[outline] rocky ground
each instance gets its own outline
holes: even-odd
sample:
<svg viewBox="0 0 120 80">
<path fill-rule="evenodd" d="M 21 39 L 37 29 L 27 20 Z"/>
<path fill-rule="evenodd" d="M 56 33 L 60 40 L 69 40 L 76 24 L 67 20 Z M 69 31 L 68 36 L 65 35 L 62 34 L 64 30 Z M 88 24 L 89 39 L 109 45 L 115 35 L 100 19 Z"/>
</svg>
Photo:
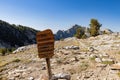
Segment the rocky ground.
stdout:
<svg viewBox="0 0 120 80">
<path fill-rule="evenodd" d="M 106 35 L 100 35 L 96 37 L 91 37 L 87 39 L 84 39 L 68 38 L 61 41 L 56 41 L 55 44 L 55 49 L 53 58 L 51 58 L 51 63 L 52 73 L 55 74 L 60 74 L 58 73 L 64 74 L 68 74 L 71 76 L 71 80 L 120 80 L 120 34 L 118 33 L 112 33 L 114 34 Z M 35 44 L 33 45 L 25 46 L 21 48 L 12 54 L 11 54 L 4 56 L 0 56 L 0 80 L 42 80 L 41 77 L 47 75 L 45 59 L 42 59 L 38 58 L 37 48 Z"/>
</svg>

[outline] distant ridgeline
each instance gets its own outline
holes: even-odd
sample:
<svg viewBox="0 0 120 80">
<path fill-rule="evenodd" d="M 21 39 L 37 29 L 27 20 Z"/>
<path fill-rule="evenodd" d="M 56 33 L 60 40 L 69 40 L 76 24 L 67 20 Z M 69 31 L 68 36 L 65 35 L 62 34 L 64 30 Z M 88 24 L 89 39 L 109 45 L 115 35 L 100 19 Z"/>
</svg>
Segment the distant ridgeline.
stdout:
<svg viewBox="0 0 120 80">
<path fill-rule="evenodd" d="M 0 20 L 0 48 L 15 48 L 26 45 L 36 43 L 36 34 L 37 30 L 24 26 L 20 25 L 10 24 L 4 21 Z"/>
<path fill-rule="evenodd" d="M 20 25 L 10 24 L 4 21 L 0 20 L 0 48 L 16 48 L 22 46 L 23 46 L 31 44 L 35 44 L 36 42 L 36 33 L 39 31 L 25 26 Z M 54 34 L 55 40 L 61 40 L 69 37 L 78 36 L 78 38 L 81 37 L 81 38 L 90 37 L 90 31 L 89 33 L 90 28 L 80 26 L 76 24 L 77 25 L 71 26 L 73 27 L 69 29 L 64 31 L 62 30 L 58 30 L 56 34 Z M 106 33 L 110 33 L 108 32 L 112 33 L 112 31 L 108 29 L 104 32 Z"/>
<path fill-rule="evenodd" d="M 10 24 L 4 21 L 0 20 L 0 48 L 16 48 L 18 47 L 27 45 L 36 43 L 36 34 L 38 31 L 34 29 L 24 26 L 20 25 Z M 74 25 L 73 27 L 65 31 L 60 30 L 53 36 L 55 36 L 55 40 L 58 40 L 63 39 L 69 37 L 73 37 L 75 35 L 77 28 L 82 27 L 78 25 Z M 85 29 L 85 27 L 82 28 Z"/>
<path fill-rule="evenodd" d="M 79 39 L 83 39 L 91 37 L 91 36 L 95 37 L 95 36 L 90 34 L 90 28 L 86 27 L 83 27 L 79 25 L 73 25 L 75 26 L 71 26 L 73 27 L 69 29 L 64 31 L 65 30 L 61 30 L 57 31 L 57 33 L 53 35 L 55 36 L 55 40 L 62 40 L 69 37 L 75 37 Z M 100 30 L 98 31 L 98 35 L 106 34 L 110 34 L 114 32 L 113 31 L 109 29 L 103 29 L 105 30 Z M 97 35 L 96 34 L 96 36 L 97 36 Z"/>
<path fill-rule="evenodd" d="M 57 31 L 57 33 L 53 36 L 55 36 L 55 40 L 59 40 L 64 39 L 66 38 L 75 36 L 76 32 L 78 28 L 82 28 L 83 31 L 87 30 L 86 29 L 86 27 L 82 27 L 76 24 L 77 25 L 71 26 L 73 27 L 65 31 L 61 30 Z"/>
</svg>

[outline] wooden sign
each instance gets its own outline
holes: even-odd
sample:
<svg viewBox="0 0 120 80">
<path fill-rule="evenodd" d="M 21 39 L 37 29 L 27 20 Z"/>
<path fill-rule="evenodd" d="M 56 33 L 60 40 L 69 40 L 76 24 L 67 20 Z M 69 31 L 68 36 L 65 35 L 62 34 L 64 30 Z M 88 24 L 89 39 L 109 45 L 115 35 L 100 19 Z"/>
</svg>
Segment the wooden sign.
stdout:
<svg viewBox="0 0 120 80">
<path fill-rule="evenodd" d="M 51 30 L 49 29 L 47 29 L 47 30 L 39 32 L 38 32 L 36 37 L 38 50 L 38 56 L 41 58 L 51 58 L 54 54 L 54 36 Z"/>
</svg>

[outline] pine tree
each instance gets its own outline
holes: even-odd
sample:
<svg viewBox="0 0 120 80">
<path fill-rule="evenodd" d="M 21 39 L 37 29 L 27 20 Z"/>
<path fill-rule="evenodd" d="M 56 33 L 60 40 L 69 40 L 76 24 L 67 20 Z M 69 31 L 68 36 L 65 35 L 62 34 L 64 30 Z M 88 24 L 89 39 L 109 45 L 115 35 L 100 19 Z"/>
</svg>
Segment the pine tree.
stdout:
<svg viewBox="0 0 120 80">
<path fill-rule="evenodd" d="M 97 19 L 91 19 L 90 24 L 90 32 L 91 36 L 95 36 L 99 35 L 99 31 L 101 26 L 103 25 L 99 23 Z"/>
<path fill-rule="evenodd" d="M 75 37 L 79 38 L 78 39 L 82 38 L 82 37 L 84 34 L 85 33 L 83 29 L 81 27 L 77 29 L 76 32 Z"/>
</svg>

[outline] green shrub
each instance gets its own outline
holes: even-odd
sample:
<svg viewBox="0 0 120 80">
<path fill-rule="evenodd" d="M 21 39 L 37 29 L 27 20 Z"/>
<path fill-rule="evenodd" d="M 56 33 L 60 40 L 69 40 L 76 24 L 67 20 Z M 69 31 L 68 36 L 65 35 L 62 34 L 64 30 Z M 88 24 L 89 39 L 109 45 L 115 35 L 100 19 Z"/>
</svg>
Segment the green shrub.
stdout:
<svg viewBox="0 0 120 80">
<path fill-rule="evenodd" d="M 62 63 L 62 59 L 57 58 L 56 60 L 57 64 L 61 64 Z"/>
<path fill-rule="evenodd" d="M 99 23 L 97 19 L 91 19 L 90 22 L 90 32 L 91 36 L 95 36 L 99 35 L 99 31 L 101 26 L 103 25 Z"/>
<path fill-rule="evenodd" d="M 91 59 L 90 60 L 94 61 L 96 57 L 94 56 L 89 58 Z"/>
<path fill-rule="evenodd" d="M 13 52 L 15 49 L 16 48 L 10 48 L 6 51 L 9 53 Z"/>
<path fill-rule="evenodd" d="M 86 39 L 88 37 L 84 34 L 82 37 L 82 39 Z"/>
<path fill-rule="evenodd" d="M 89 66 L 87 62 L 82 62 L 82 64 L 80 66 L 80 70 L 82 71 L 86 70 Z"/>
<path fill-rule="evenodd" d="M 79 27 L 76 31 L 76 33 L 77 34 L 73 35 L 79 39 L 81 39 L 85 32 L 81 26 L 80 29 Z"/>
<path fill-rule="evenodd" d="M 120 51 L 117 53 L 120 54 Z"/>
<path fill-rule="evenodd" d="M 110 65 L 115 63 L 112 61 L 104 61 L 101 63 L 105 64 L 109 64 Z"/>
<path fill-rule="evenodd" d="M 6 48 L 2 48 L 1 47 L 0 52 L 2 55 L 3 57 L 7 51 Z"/>
<path fill-rule="evenodd" d="M 0 52 L 3 57 L 7 52 L 8 54 L 14 51 L 16 49 L 14 48 L 0 48 Z"/>
<path fill-rule="evenodd" d="M 64 38 L 61 38 L 60 41 L 64 41 Z"/>
<path fill-rule="evenodd" d="M 120 78 L 120 72 L 119 72 L 117 74 Z"/>
<path fill-rule="evenodd" d="M 12 61 L 13 62 L 20 62 L 21 60 L 17 58 Z"/>
</svg>

